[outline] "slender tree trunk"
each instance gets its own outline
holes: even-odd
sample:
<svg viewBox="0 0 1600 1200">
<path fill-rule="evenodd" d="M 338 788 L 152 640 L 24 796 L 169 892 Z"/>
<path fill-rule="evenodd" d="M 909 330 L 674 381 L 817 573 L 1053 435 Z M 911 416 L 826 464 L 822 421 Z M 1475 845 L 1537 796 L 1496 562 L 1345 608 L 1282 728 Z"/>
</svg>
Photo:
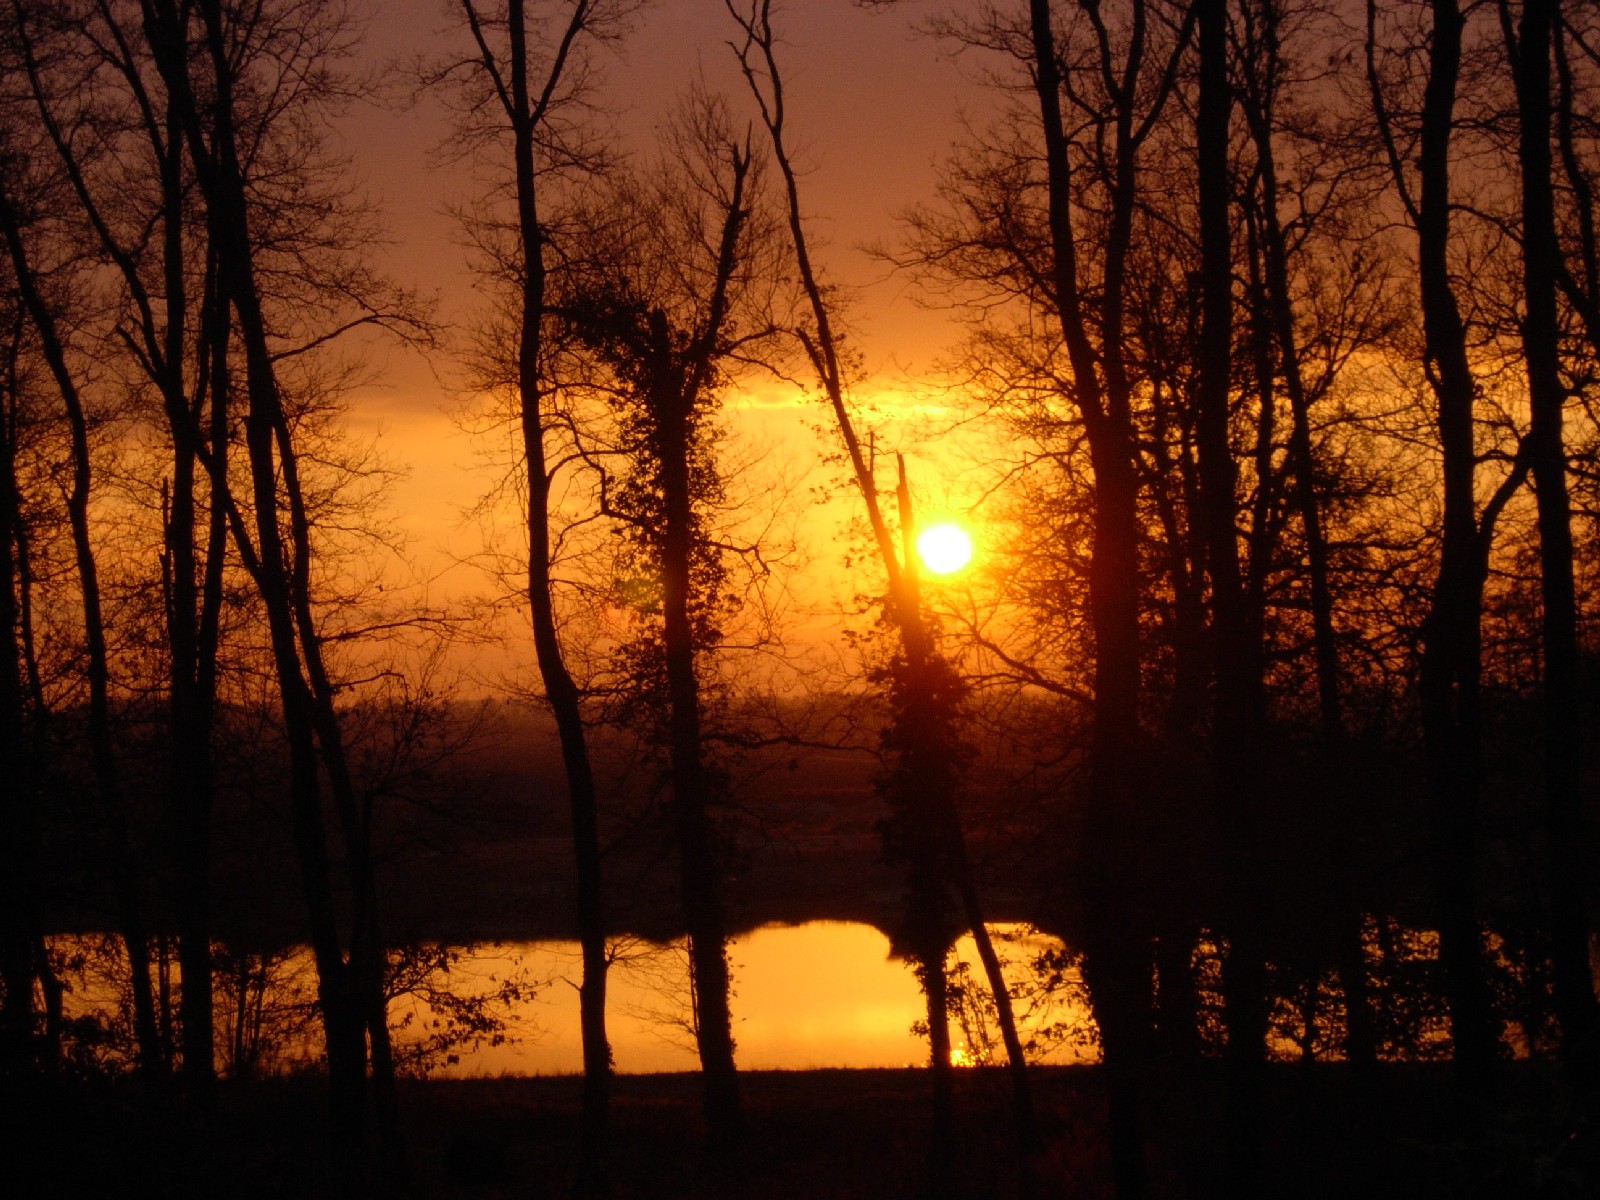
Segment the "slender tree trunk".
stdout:
<svg viewBox="0 0 1600 1200">
<path fill-rule="evenodd" d="M 1329 552 L 1322 516 L 1310 422 L 1311 400 L 1304 379 L 1289 272 L 1290 249 L 1280 216 L 1274 110 L 1282 73 L 1280 27 L 1283 13 L 1278 0 L 1267 0 L 1260 8 L 1258 79 L 1238 97 L 1254 144 L 1259 192 L 1259 232 L 1262 268 L 1258 321 L 1264 333 L 1269 330 L 1290 411 L 1287 466 L 1292 483 L 1287 497 L 1300 523 L 1303 538 L 1316 672 L 1319 720 L 1325 753 L 1330 764 L 1343 762 L 1345 750 L 1340 673 L 1329 572 Z M 1365 1071 L 1376 1063 L 1376 1036 L 1367 989 L 1361 903 L 1352 879 L 1357 831 L 1346 823 L 1337 830 L 1340 876 L 1345 884 L 1344 927 L 1338 936 L 1339 973 L 1346 1006 L 1346 1050 L 1349 1060 Z"/>
<path fill-rule="evenodd" d="M 1140 743 L 1139 530 L 1138 495 L 1127 377 L 1122 361 L 1123 281 L 1131 227 L 1135 180 L 1131 101 L 1125 101 L 1116 112 L 1116 174 L 1100 316 L 1101 352 L 1092 346 L 1080 289 L 1070 161 L 1061 108 L 1062 84 L 1049 0 L 1029 0 L 1033 74 L 1044 142 L 1053 279 L 1051 296 L 1071 364 L 1073 396 L 1087 435 L 1094 478 L 1094 528 L 1089 575 L 1089 608 L 1095 648 L 1095 685 L 1085 837 L 1086 974 L 1103 1035 L 1104 1071 L 1109 1091 L 1113 1171 L 1119 1200 L 1138 1200 L 1146 1191 L 1138 1080 L 1148 1041 L 1144 1028 L 1146 964 L 1135 948 L 1142 917 L 1127 878 L 1143 853 L 1128 834 L 1141 798 L 1135 765 Z M 1138 49 L 1130 49 L 1129 77 L 1136 77 Z"/>
<path fill-rule="evenodd" d="M 1592 1081 L 1600 1067 L 1597 1011 L 1590 958 L 1587 875 L 1592 858 L 1581 803 L 1581 699 L 1571 519 L 1563 429 L 1566 389 L 1562 380 L 1556 286 L 1561 256 L 1555 223 L 1551 144 L 1551 51 L 1560 9 L 1559 0 L 1524 0 L 1520 25 L 1520 45 L 1508 48 L 1516 64 L 1522 204 L 1525 304 L 1522 337 L 1528 373 L 1531 420 L 1526 446 L 1537 499 L 1542 607 L 1543 696 L 1546 838 L 1550 859 L 1550 912 L 1555 1004 L 1562 1027 L 1562 1060 L 1581 1080 Z"/>
<path fill-rule="evenodd" d="M 229 310 L 217 280 L 215 256 L 208 252 L 199 344 L 200 381 L 193 405 L 183 395 L 184 332 L 181 313 L 170 298 L 184 295 L 182 127 L 177 105 L 169 103 L 163 186 L 165 199 L 168 330 L 163 393 L 173 447 L 172 498 L 165 531 L 165 564 L 169 655 L 169 803 L 177 822 L 179 884 L 178 915 L 183 1082 L 192 1109 L 208 1109 L 215 1077 L 215 1030 L 212 986 L 211 839 L 213 788 L 212 735 L 215 717 L 217 660 L 226 532 L 223 499 L 214 483 L 207 504 L 203 566 L 198 553 L 200 522 L 197 469 L 203 436 L 201 403 L 210 398 L 210 449 L 218 474 L 226 476 Z"/>
<path fill-rule="evenodd" d="M 290 583 L 289 591 L 318 755 L 327 779 L 329 794 L 342 836 L 351 888 L 351 935 L 346 965 L 348 1001 L 352 1007 L 352 1020 L 359 1018 L 365 1058 L 370 1064 L 372 1097 L 384 1167 L 394 1183 L 405 1175 L 404 1148 L 400 1137 L 391 1040 L 386 1017 L 386 950 L 378 919 L 377 892 L 373 864 L 373 815 L 370 800 L 358 796 L 349 769 L 340 721 L 336 709 L 336 689 L 325 663 L 312 605 L 310 524 L 299 477 L 298 458 L 288 423 L 279 405 L 271 431 L 276 446 L 281 492 L 289 508 Z"/>
<path fill-rule="evenodd" d="M 231 325 L 227 299 L 221 290 L 215 254 L 208 254 L 200 358 L 205 386 L 199 396 L 209 399 L 210 483 L 203 569 L 197 563 L 194 549 L 198 533 L 195 469 L 202 433 L 199 407 L 187 406 L 180 389 L 168 398 L 169 423 L 174 445 L 174 507 L 167 534 L 173 582 L 169 589 L 170 698 L 172 741 L 169 788 L 178 823 L 180 1004 L 184 1085 L 192 1108 L 203 1112 L 209 1107 L 215 1076 L 215 1031 L 212 987 L 211 824 L 213 789 L 212 737 L 215 718 L 217 670 L 227 533 L 225 487 L 228 459 L 228 401 L 232 385 L 228 352 Z M 169 141 L 175 158 L 181 141 L 181 129 Z"/>
<path fill-rule="evenodd" d="M 584 1080 L 578 1169 L 573 1193 L 581 1198 L 609 1192 L 607 1173 L 611 1055 L 606 1026 L 607 969 L 603 881 L 598 818 L 598 800 L 578 689 L 565 661 L 555 619 L 550 538 L 550 485 L 544 438 L 542 343 L 546 285 L 544 233 L 540 218 L 535 139 L 538 116 L 529 93 L 525 16 L 522 0 L 511 0 L 508 10 L 510 44 L 511 104 L 508 113 L 513 132 L 518 226 L 523 265 L 518 364 L 523 449 L 527 472 L 528 590 L 537 663 L 557 728 L 567 783 L 577 884 L 578 927 L 582 961 L 579 1001 Z M 577 5 L 573 11 L 568 40 L 580 29 L 585 6 Z"/>
<path fill-rule="evenodd" d="M 915 951 L 919 960 L 917 972 L 925 998 L 929 1033 L 931 1097 L 928 1155 L 922 1193 L 931 1200 L 942 1200 L 952 1193 L 952 1174 L 956 1158 L 953 1104 L 953 1067 L 948 1005 L 949 1001 L 948 980 L 944 963 L 946 947 L 935 939 L 923 941 Z"/>
<path fill-rule="evenodd" d="M 783 130 L 785 115 L 783 84 L 776 59 L 769 0 L 752 4 L 749 16 L 742 15 L 729 0 L 728 8 L 749 39 L 739 58 L 751 88 L 760 105 L 784 183 L 791 242 L 816 329 L 805 341 L 818 379 L 826 393 L 850 461 L 886 575 L 889 614 L 897 627 L 913 681 L 921 676 L 929 646 L 913 578 L 914 564 L 909 549 L 903 569 L 879 505 L 875 480 L 860 445 L 845 400 L 844 380 L 828 307 L 812 265 L 802 219 L 796 174 L 788 157 Z M 1008 1050 L 1025 1179 L 1031 1170 L 1026 1160 L 1036 1142 L 1027 1075 L 1010 999 L 982 918 L 981 904 L 971 878 L 953 793 L 940 802 L 949 810 L 939 818 L 949 827 L 954 843 L 941 851 L 954 866 L 955 883 L 980 948 Z M 949 1123 L 948 1016 L 929 994 L 930 1038 L 944 1037 L 944 1052 L 934 1048 L 932 1063 L 934 1102 L 934 1156 L 942 1154 L 940 1129 Z M 944 885 L 912 885 L 912 922 L 934 926 L 945 905 Z M 926 995 L 930 984 L 947 994 L 942 942 L 935 957 L 931 939 L 918 952 Z M 748 54 L 759 48 L 769 90 L 763 94 Z M 912 874 L 940 874 L 930 863 L 911 863 Z M 927 696 L 909 698 L 913 707 L 926 706 Z M 923 768 L 916 763 L 906 763 L 913 773 Z M 901 533 L 909 534 L 908 515 Z M 944 1173 L 931 1171 L 930 1180 Z"/>
<path fill-rule="evenodd" d="M 91 767 L 103 813 L 112 864 L 114 897 L 130 970 L 135 1035 L 140 1071 L 149 1079 L 161 1074 L 163 1065 L 150 977 L 149 944 L 144 925 L 138 874 L 122 801 L 111 727 L 108 660 L 97 566 L 92 545 L 88 513 L 92 477 L 87 420 L 78 389 L 68 365 L 55 318 L 39 292 L 23 242 L 20 218 L 11 196 L 0 193 L 0 227 L 9 251 L 18 292 L 39 336 L 43 352 L 63 402 L 70 433 L 72 482 L 67 499 L 69 524 L 80 586 L 89 690 L 88 733 Z"/>
<path fill-rule="evenodd" d="M 1033 1154 L 1039 1149 L 1027 1064 L 1002 966 L 983 918 L 982 907 L 962 852 L 957 886 L 966 918 L 996 1006 L 997 1021 L 1007 1054 L 1007 1068 L 1012 1084 L 1013 1111 L 1025 1172 Z"/>
<path fill-rule="evenodd" d="M 1249 613 L 1236 536 L 1236 474 L 1228 435 L 1233 337 L 1232 246 L 1230 223 L 1231 173 L 1228 158 L 1232 97 L 1227 75 L 1227 0 L 1197 0 L 1199 90 L 1196 122 L 1201 253 L 1201 324 L 1198 350 L 1197 447 L 1201 477 L 1201 510 L 1211 583 L 1216 696 L 1212 741 L 1216 813 L 1223 843 L 1228 950 L 1224 963 L 1227 1046 L 1228 1109 L 1226 1114 L 1230 1184 L 1236 1196 L 1255 1195 L 1259 1186 L 1261 1093 L 1266 1023 L 1266 967 L 1258 922 L 1264 862 L 1260 846 L 1262 816 L 1259 760 L 1263 747 L 1264 706 L 1261 643 Z"/>
<path fill-rule="evenodd" d="M 23 520 L 15 470 L 18 392 L 19 328 L 9 332 L 0 418 L 0 742 L 0 776 L 9 781 L 0 804 L 0 968 L 5 993 L 0 1008 L 0 1076 L 9 1082 L 28 1079 L 38 1072 L 34 1033 L 34 981 L 43 949 L 38 910 L 39 831 L 26 720 L 26 691 L 23 678 L 23 648 L 18 637 L 22 621 L 18 597 L 26 583 L 17 547 Z"/>
<path fill-rule="evenodd" d="M 1426 361 L 1437 405 L 1437 422 L 1444 464 L 1444 509 L 1439 571 L 1425 628 L 1419 686 L 1435 833 L 1435 869 L 1440 915 L 1440 933 L 1457 1068 L 1466 1082 L 1482 1084 L 1497 1054 L 1482 948 L 1477 896 L 1478 818 L 1482 768 L 1482 741 L 1480 716 L 1482 548 L 1489 531 L 1479 529 L 1475 506 L 1474 383 L 1466 352 L 1466 331 L 1455 299 L 1448 258 L 1450 231 L 1450 146 L 1464 22 L 1457 0 L 1432 0 L 1433 33 L 1420 127 L 1420 193 L 1416 219 Z"/>
<path fill-rule="evenodd" d="M 291 569 L 295 559 L 280 526 L 279 466 L 292 470 L 292 461 L 280 463 L 276 455 L 284 417 L 256 283 L 248 211 L 233 124 L 233 67 L 225 45 L 221 5 L 214 0 L 199 4 L 215 95 L 209 145 L 191 84 L 188 27 L 172 0 L 154 0 L 146 7 L 146 27 L 162 77 L 181 107 L 185 136 L 207 206 L 221 287 L 235 314 L 244 351 L 247 404 L 245 431 L 255 517 L 255 544 L 241 525 L 233 528 L 235 544 L 260 593 L 267 617 L 289 754 L 293 838 L 300 867 L 324 1026 L 330 1086 L 330 1117 L 335 1160 L 349 1187 L 359 1186 L 365 1100 L 367 1011 L 341 946 L 326 839 L 318 766 L 316 702 L 302 669 Z M 213 488 L 227 486 L 213 465 Z"/>
</svg>

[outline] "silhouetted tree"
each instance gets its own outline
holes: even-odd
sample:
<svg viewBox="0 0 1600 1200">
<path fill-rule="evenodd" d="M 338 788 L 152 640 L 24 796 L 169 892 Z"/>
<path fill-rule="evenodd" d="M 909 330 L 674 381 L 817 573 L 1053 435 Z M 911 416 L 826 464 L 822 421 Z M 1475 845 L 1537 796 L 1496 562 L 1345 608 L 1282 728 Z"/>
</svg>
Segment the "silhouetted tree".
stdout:
<svg viewBox="0 0 1600 1200">
<path fill-rule="evenodd" d="M 0 596 L 0 764 L 10 785 L 5 790 L 0 911 L 4 940 L 0 968 L 4 991 L 0 1011 L 0 1070 L 22 1097 L 26 1082 L 37 1073 L 39 1056 L 35 1030 L 34 983 L 42 970 L 41 845 L 27 684 L 24 616 L 28 601 L 27 530 L 18 481 L 19 438 L 28 423 L 23 392 L 27 368 L 23 357 L 25 317 L 17 301 L 7 272 L 3 374 L 0 379 L 0 549 L 3 590 Z"/>
<path fill-rule="evenodd" d="M 1562 5 L 1554 0 L 1525 0 L 1513 34 L 1511 4 L 1501 0 L 1500 9 L 1516 89 L 1522 226 L 1523 306 L 1521 337 L 1528 378 L 1530 422 L 1524 448 L 1536 495 L 1539 543 L 1546 834 L 1549 849 L 1551 932 L 1555 1003 L 1563 1028 L 1562 1059 L 1584 1079 L 1600 1071 L 1600 1014 L 1597 1010 L 1591 962 L 1584 827 L 1581 798 L 1582 758 L 1580 671 L 1571 509 L 1563 425 L 1568 389 L 1563 377 L 1557 280 L 1562 262 L 1556 222 L 1552 151 L 1552 61 Z"/>
<path fill-rule="evenodd" d="M 131 362 L 156 391 L 171 450 L 170 471 L 163 483 L 162 597 L 165 622 L 168 721 L 167 790 L 177 840 L 179 949 L 183 1076 L 192 1098 L 203 1105 L 214 1072 L 210 976 L 210 854 L 213 775 L 211 742 L 216 693 L 227 531 L 225 511 L 214 489 L 204 492 L 200 454 L 208 447 L 219 474 L 226 475 L 229 323 L 206 263 L 205 236 L 185 207 L 193 179 L 184 159 L 180 113 L 158 78 L 131 8 L 105 5 L 93 9 L 29 13 L 14 5 L 32 99 L 86 226 L 124 286 L 121 330 Z M 190 296 L 199 289 L 198 322 Z"/>
<path fill-rule="evenodd" d="M 735 603 L 728 593 L 723 547 L 714 536 L 711 516 L 725 496 L 718 459 L 718 401 L 738 364 L 761 360 L 775 337 L 769 306 L 779 282 L 771 225 L 752 148 L 727 132 L 725 110 L 713 100 L 698 96 L 668 135 L 669 158 L 655 184 L 623 188 L 607 197 L 591 228 L 611 231 L 586 273 L 573 280 L 563 312 L 611 377 L 619 474 L 605 493 L 605 507 L 633 546 L 624 556 L 623 579 L 634 579 L 636 610 L 645 618 L 626 655 L 628 708 L 640 715 L 665 757 L 694 998 L 695 1034 L 702 1066 L 705 1112 L 711 1140 L 726 1148 L 743 1141 L 745 1122 L 734 1059 L 722 859 L 712 812 L 722 782 L 707 755 L 703 671 Z"/>
<path fill-rule="evenodd" d="M 1088 602 L 1093 678 L 1086 805 L 1077 883 L 1083 906 L 1085 969 L 1101 1031 L 1111 1108 L 1111 1154 L 1119 1196 L 1145 1194 L 1138 1078 L 1147 1050 L 1149 900 L 1157 892 L 1146 838 L 1150 793 L 1142 774 L 1140 487 L 1135 407 L 1139 379 L 1130 358 L 1129 269 L 1141 196 L 1140 172 L 1191 39 L 1194 14 L 1181 6 L 1131 3 L 1108 22 L 1097 4 L 1058 14 L 1048 0 L 1031 0 L 1025 16 L 994 12 L 946 27 L 960 41 L 1009 54 L 1026 78 L 1038 124 L 1022 136 L 1043 164 L 995 172 L 998 183 L 1038 187 L 1039 208 L 999 204 L 979 186 L 957 196 L 965 225 L 917 227 L 918 257 L 959 278 L 982 281 L 1036 306 L 1049 325 L 1045 377 L 1057 387 L 1084 435 L 1092 477 Z"/>
<path fill-rule="evenodd" d="M 576 1191 L 581 1196 L 605 1191 L 611 1057 L 606 1032 L 606 932 L 597 795 L 582 706 L 583 697 L 565 658 L 557 613 L 554 574 L 552 486 L 561 463 L 551 460 L 548 445 L 561 418 L 553 409 L 546 333 L 551 211 L 561 174 L 583 164 L 584 151 L 561 122 L 585 83 L 585 45 L 615 37 L 636 4 L 589 0 L 551 6 L 547 20 L 557 21 L 548 45 L 529 37 L 530 16 L 522 0 L 509 0 L 502 14 L 468 0 L 461 5 L 477 51 L 474 70 L 481 71 L 509 134 L 514 210 L 509 272 L 518 285 L 512 325 L 515 341 L 514 379 L 527 481 L 528 595 L 539 671 L 560 738 L 567 785 L 577 877 L 578 924 L 583 966 L 579 991 L 585 1079 L 584 1110 Z M 503 49 L 490 40 L 503 32 Z"/>
<path fill-rule="evenodd" d="M 944 964 L 950 935 L 949 892 L 952 888 L 980 953 L 1007 1051 L 1024 1171 L 1037 1146 L 1027 1068 L 1008 990 L 986 924 L 966 848 L 957 803 L 959 740 L 950 741 L 959 691 L 947 687 L 950 667 L 939 654 L 926 623 L 916 581 L 912 511 L 902 463 L 899 490 L 903 557 L 898 557 L 878 500 L 876 480 L 860 446 L 846 398 L 846 378 L 832 311 L 811 260 L 796 176 L 785 140 L 785 95 L 775 51 L 776 39 L 768 0 L 745 7 L 726 3 L 744 38 L 734 48 L 748 86 L 759 107 L 785 187 L 789 236 L 813 326 L 798 333 L 829 403 L 863 501 L 887 582 L 885 617 L 899 634 L 900 646 L 886 671 L 892 719 L 884 735 L 894 763 L 884 786 L 898 801 L 890 842 L 906 857 L 910 875 L 908 919 L 928 1008 L 934 1100 L 929 1179 L 938 1188 L 948 1176 L 948 1157 L 951 1153 L 948 1021 Z"/>
<path fill-rule="evenodd" d="M 69 433 L 71 485 L 66 500 L 81 602 L 88 695 L 87 730 L 90 758 L 109 842 L 118 920 L 129 961 L 140 1068 L 148 1077 L 158 1075 L 163 1067 L 150 970 L 149 942 L 139 875 L 128 830 L 120 771 L 114 747 L 105 618 L 98 564 L 90 529 L 89 510 L 93 480 L 88 416 L 77 378 L 68 362 L 69 349 L 58 313 L 46 295 L 39 260 L 44 256 L 29 235 L 38 236 L 47 222 L 41 209 L 29 206 L 15 188 L 32 175 L 19 162 L 0 187 L 0 234 L 4 237 L 21 303 L 37 333 L 40 349 L 61 400 Z"/>
<path fill-rule="evenodd" d="M 385 954 L 377 920 L 370 813 L 353 786 L 313 585 L 314 528 L 302 453 L 304 431 L 280 377 L 283 363 L 305 349 L 273 345 L 286 331 L 270 322 L 260 234 L 275 223 L 315 213 L 295 261 L 315 262 L 314 245 L 324 248 L 325 295 L 338 297 L 345 320 L 308 338 L 316 346 L 355 324 L 404 325 L 413 319 L 356 266 L 331 232 L 349 214 L 338 197 L 306 194 L 321 167 L 314 123 L 303 120 L 272 124 L 286 109 L 303 118 L 330 97 L 332 57 L 341 43 L 341 14 L 294 3 L 252 13 L 248 21 L 220 2 L 181 7 L 161 0 L 143 8 L 144 31 L 164 85 L 172 97 L 205 210 L 219 299 L 229 305 L 242 358 L 250 508 L 239 504 L 214 457 L 206 463 L 212 486 L 223 499 L 235 547 L 265 610 L 289 760 L 294 841 L 300 866 L 327 1048 L 334 1148 L 343 1170 L 358 1173 L 371 1062 L 371 1095 L 388 1166 L 399 1156 L 391 1045 L 384 1007 Z M 330 815 L 338 831 L 350 894 L 348 949 L 343 938 L 325 822 Z M 275 153 L 273 187 L 253 173 L 268 145 Z M 318 293 L 308 288 L 300 300 L 306 316 L 325 314 L 309 301 Z"/>
<path fill-rule="evenodd" d="M 1374 110 L 1401 202 L 1416 235 L 1426 374 L 1437 408 L 1436 423 L 1443 462 L 1443 510 L 1439 566 L 1425 628 L 1419 689 L 1435 835 L 1434 848 L 1441 945 L 1449 995 L 1456 1064 L 1464 1077 L 1481 1083 L 1498 1054 L 1484 966 L 1479 906 L 1479 815 L 1483 769 L 1481 628 L 1484 579 L 1495 522 L 1528 467 L 1522 458 L 1479 513 L 1474 408 L 1477 391 L 1451 265 L 1451 151 L 1465 16 L 1455 0 L 1434 0 L 1430 7 L 1425 56 L 1426 81 L 1413 142 L 1401 143 L 1381 71 L 1377 5 L 1368 0 L 1366 50 Z M 1406 164 L 1414 152 L 1416 182 Z"/>
</svg>

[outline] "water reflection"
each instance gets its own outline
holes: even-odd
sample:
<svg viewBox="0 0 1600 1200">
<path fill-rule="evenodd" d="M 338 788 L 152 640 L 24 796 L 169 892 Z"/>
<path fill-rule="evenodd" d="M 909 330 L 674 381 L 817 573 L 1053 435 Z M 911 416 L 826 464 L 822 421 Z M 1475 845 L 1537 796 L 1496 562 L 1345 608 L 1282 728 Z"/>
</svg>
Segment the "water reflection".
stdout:
<svg viewBox="0 0 1600 1200">
<path fill-rule="evenodd" d="M 867 923 L 814 922 L 765 926 L 734 939 L 729 948 L 738 1065 L 746 1070 L 925 1065 L 928 1044 L 911 1030 L 926 1009 L 912 969 L 893 955 L 887 935 Z M 577 942 L 542 941 L 407 949 L 394 954 L 389 1015 L 401 1067 L 447 1077 L 576 1073 L 582 1070 L 577 988 L 582 963 Z M 279 1072 L 314 1062 L 320 1053 L 313 964 L 307 948 L 252 955 L 218 947 L 215 985 L 218 1069 L 231 1078 Z M 608 979 L 608 1027 L 616 1068 L 624 1074 L 696 1070 L 685 946 L 619 937 L 610 946 L 613 963 Z M 1021 926 L 995 925 L 990 928 L 1018 999 L 1019 1026 L 1033 1061 L 1069 1063 L 1096 1059 L 1094 1027 L 1075 968 L 1060 969 L 1052 987 L 1040 989 L 1033 961 L 1043 952 L 1063 953 L 1061 942 Z M 52 951 L 71 980 L 67 1013 L 111 1030 L 126 1023 L 125 963 L 114 938 L 52 938 Z M 953 1058 L 978 1064 L 1003 1056 L 973 942 L 964 936 L 953 949 L 950 965 L 960 1003 L 952 1014 Z M 160 991 L 165 998 L 179 987 L 175 962 Z"/>
<path fill-rule="evenodd" d="M 815 922 L 761 927 L 730 943 L 737 1062 L 745 1070 L 915 1066 L 926 1063 L 926 1041 L 911 1030 L 926 1014 L 914 974 L 878 928 L 860 923 Z M 581 961 L 577 942 L 543 941 L 462 946 L 409 946 L 391 952 L 389 1015 L 400 1070 L 456 1077 L 577 1073 L 582 1067 L 577 988 Z M 315 1063 L 322 1053 L 313 962 L 305 947 L 253 954 L 218 945 L 214 983 L 218 1070 L 227 1078 L 279 1073 Z M 620 937 L 610 944 L 608 1026 L 616 1067 L 623 1074 L 696 1070 L 685 946 Z M 1440 988 L 1437 933 L 1384 916 L 1368 917 L 1362 937 L 1377 1055 L 1389 1061 L 1425 1061 L 1450 1055 L 1449 1023 Z M 989 927 L 1006 970 L 1025 1050 L 1031 1062 L 1067 1064 L 1097 1060 L 1098 1038 L 1076 959 L 1059 941 L 1022 925 Z M 126 958 L 114 936 L 52 937 L 49 947 L 63 1007 L 52 1019 L 69 1060 L 90 1071 L 116 1071 L 132 1065 L 132 1039 Z M 1348 1017 L 1342 981 L 1324 964 L 1273 964 L 1266 1052 L 1277 1061 L 1335 1061 L 1345 1057 Z M 972 940 L 963 937 L 949 960 L 953 1057 L 961 1065 L 1004 1061 L 994 1009 Z M 1202 930 L 1190 954 L 1193 1032 L 1202 1051 L 1219 1055 L 1225 1042 L 1222 979 L 1226 945 Z M 158 938 L 154 950 L 160 1028 L 172 1051 L 180 980 L 169 942 Z M 1508 1053 L 1521 1058 L 1549 1040 L 1538 1012 L 1506 1013 L 1501 1032 Z M 1488 940 L 1495 972 L 1521 994 L 1533 969 L 1502 936 Z"/>
<path fill-rule="evenodd" d="M 745 1069 L 802 1069 L 824 1067 L 898 1067 L 926 1063 L 926 1042 L 912 1033 L 912 1024 L 924 1015 L 924 1004 L 911 967 L 891 955 L 889 939 L 872 925 L 813 921 L 796 926 L 770 925 L 736 938 L 728 949 L 734 975 L 733 1008 L 738 1065 Z M 437 1072 L 453 1076 L 568 1073 L 582 1070 L 577 994 L 580 960 L 576 942 L 534 942 L 481 947 L 458 981 L 464 987 L 491 987 L 518 972 L 543 982 L 535 996 L 512 1013 L 506 1042 L 465 1051 Z M 614 964 L 609 975 L 608 1030 L 619 1073 L 697 1070 L 686 991 L 687 959 L 682 944 L 660 945 L 624 940 L 614 944 Z M 1027 962 L 1042 946 L 1060 943 L 1015 927 L 996 926 L 993 932 L 1009 950 L 1008 978 L 1020 984 L 1031 975 Z M 1090 1021 L 1086 1007 L 1060 998 L 1033 1006 L 1024 1023 L 1024 1035 Z M 958 1019 L 952 1034 L 963 1059 L 980 1061 L 985 1028 L 973 1020 L 964 1032 Z M 1075 1062 L 1094 1057 L 1077 1039 L 1054 1039 L 1040 1061 Z M 397 1020 L 413 1017 L 407 1028 L 423 1028 L 432 1017 L 427 1007 L 401 999 L 393 1008 Z M 954 958 L 976 972 L 977 954 L 969 936 L 956 945 Z"/>
</svg>

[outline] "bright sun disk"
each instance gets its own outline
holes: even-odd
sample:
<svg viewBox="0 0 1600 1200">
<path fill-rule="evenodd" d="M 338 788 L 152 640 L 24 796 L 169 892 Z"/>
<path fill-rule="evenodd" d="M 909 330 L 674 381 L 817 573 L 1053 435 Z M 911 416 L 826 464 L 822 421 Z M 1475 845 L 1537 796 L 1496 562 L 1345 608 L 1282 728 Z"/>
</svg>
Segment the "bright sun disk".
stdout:
<svg viewBox="0 0 1600 1200">
<path fill-rule="evenodd" d="M 973 551 L 971 538 L 964 529 L 954 523 L 944 522 L 927 527 L 919 535 L 916 542 L 918 554 L 927 569 L 937 575 L 951 574 L 966 566 L 971 559 Z"/>
</svg>

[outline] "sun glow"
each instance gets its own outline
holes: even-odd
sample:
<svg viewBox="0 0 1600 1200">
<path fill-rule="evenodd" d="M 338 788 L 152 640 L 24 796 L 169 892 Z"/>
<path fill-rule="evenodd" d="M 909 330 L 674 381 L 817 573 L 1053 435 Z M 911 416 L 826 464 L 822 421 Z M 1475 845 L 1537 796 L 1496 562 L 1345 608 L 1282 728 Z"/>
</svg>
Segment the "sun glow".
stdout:
<svg viewBox="0 0 1600 1200">
<path fill-rule="evenodd" d="M 919 535 L 916 542 L 917 552 L 925 567 L 935 575 L 947 575 L 960 570 L 970 562 L 973 552 L 972 540 L 967 532 L 957 524 L 945 522 L 926 527 Z"/>
</svg>

